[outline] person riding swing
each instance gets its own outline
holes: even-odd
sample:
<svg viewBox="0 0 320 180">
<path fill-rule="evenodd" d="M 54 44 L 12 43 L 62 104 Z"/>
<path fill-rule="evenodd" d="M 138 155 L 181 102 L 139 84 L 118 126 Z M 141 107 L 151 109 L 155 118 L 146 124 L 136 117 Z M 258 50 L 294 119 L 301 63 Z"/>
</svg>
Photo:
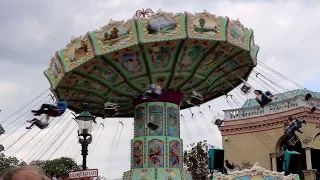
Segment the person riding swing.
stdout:
<svg viewBox="0 0 320 180">
<path fill-rule="evenodd" d="M 32 110 L 32 114 L 33 112 L 35 116 L 40 116 L 38 115 L 46 114 L 52 117 L 56 117 L 60 116 L 66 111 L 67 107 L 67 103 L 63 98 L 59 98 L 61 99 L 55 104 L 57 105 L 49 104 L 43 104 L 39 110 Z"/>
<path fill-rule="evenodd" d="M 262 108 L 266 105 L 270 103 L 271 101 L 272 103 L 273 94 L 272 96 L 271 92 L 267 91 L 264 93 L 260 90 L 254 90 L 254 92 L 256 96 L 256 100 Z"/>
<path fill-rule="evenodd" d="M 293 119 L 290 115 L 289 119 L 289 123 L 285 124 L 288 126 L 286 126 L 284 131 L 286 136 L 290 138 L 293 138 L 291 137 L 296 136 L 295 131 L 298 131 L 300 133 L 304 133 L 299 129 L 302 127 L 302 123 L 305 124 L 306 124 L 306 121 L 305 120 L 295 119 Z"/>
<path fill-rule="evenodd" d="M 156 84 L 153 84 L 149 85 L 148 90 L 147 92 L 146 90 L 146 92 L 142 94 L 142 99 L 144 100 L 148 99 L 148 97 L 153 100 L 155 100 L 159 99 L 159 98 L 162 93 L 162 86 L 161 86 L 164 82 L 165 81 L 161 78 L 159 79 L 158 79 Z"/>
<path fill-rule="evenodd" d="M 36 118 L 32 119 L 33 120 L 29 120 L 26 122 L 33 123 L 29 126 L 25 128 L 27 129 L 33 129 L 31 128 L 35 125 L 40 129 L 44 129 L 48 127 L 49 123 L 50 116 L 46 114 L 47 115 L 41 116 L 40 120 Z"/>
</svg>

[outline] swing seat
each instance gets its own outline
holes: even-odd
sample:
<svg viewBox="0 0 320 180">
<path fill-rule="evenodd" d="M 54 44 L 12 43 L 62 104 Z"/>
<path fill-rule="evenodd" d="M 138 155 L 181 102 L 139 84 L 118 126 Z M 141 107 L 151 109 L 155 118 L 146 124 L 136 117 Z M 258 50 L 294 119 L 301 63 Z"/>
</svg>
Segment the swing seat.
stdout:
<svg viewBox="0 0 320 180">
<path fill-rule="evenodd" d="M 310 113 L 312 113 L 316 111 L 316 107 L 315 106 L 311 108 L 313 109 L 310 110 Z"/>
<path fill-rule="evenodd" d="M 295 134 L 295 130 L 293 125 L 290 125 L 284 129 L 284 133 L 286 136 L 286 137 L 290 138 L 294 136 Z"/>
<path fill-rule="evenodd" d="M 299 140 L 299 138 L 294 134 L 295 135 L 291 137 L 288 142 L 289 145 L 294 146 Z"/>
<path fill-rule="evenodd" d="M 198 106 L 202 104 L 203 102 L 203 96 L 195 91 L 191 92 L 193 93 L 191 97 L 187 102 L 189 105 Z"/>
<path fill-rule="evenodd" d="M 3 145 L 1 143 L 0 145 L 0 152 L 4 151 L 5 149 Z"/>
<path fill-rule="evenodd" d="M 244 94 L 246 94 L 250 93 L 251 89 L 251 87 L 245 84 L 241 87 L 240 91 L 241 90 Z"/>
<path fill-rule="evenodd" d="M 309 101 L 312 97 L 313 96 L 309 93 L 308 92 L 305 96 L 305 101 Z"/>
<path fill-rule="evenodd" d="M 0 125 L 0 135 L 4 134 L 5 132 L 5 131 L 2 125 Z"/>
<path fill-rule="evenodd" d="M 218 127 L 222 126 L 222 125 L 224 121 L 220 119 L 216 119 L 218 120 L 215 120 L 215 125 L 219 126 Z"/>
<path fill-rule="evenodd" d="M 105 107 L 104 112 L 104 118 L 108 117 L 112 117 L 117 115 L 118 114 L 117 109 L 118 108 L 114 108 L 106 109 Z"/>
<path fill-rule="evenodd" d="M 154 130 L 158 129 L 159 125 L 156 124 L 152 122 L 150 122 L 147 124 L 148 128 L 151 128 L 149 129 Z"/>
</svg>

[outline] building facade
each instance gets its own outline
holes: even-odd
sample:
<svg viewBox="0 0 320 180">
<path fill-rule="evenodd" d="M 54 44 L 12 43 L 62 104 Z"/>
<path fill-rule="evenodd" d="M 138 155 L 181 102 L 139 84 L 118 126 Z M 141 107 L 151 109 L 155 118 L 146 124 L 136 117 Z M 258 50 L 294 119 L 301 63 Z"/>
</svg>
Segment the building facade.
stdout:
<svg viewBox="0 0 320 180">
<path fill-rule="evenodd" d="M 243 168 L 250 168 L 256 161 L 263 167 L 269 170 L 282 172 L 283 156 L 278 155 L 277 150 L 288 143 L 285 139 L 284 132 L 284 123 L 288 121 L 289 116 L 300 118 L 307 122 L 301 127 L 302 134 L 297 132 L 299 140 L 294 146 L 288 146 L 290 150 L 294 150 L 301 153 L 299 168 L 299 173 L 301 178 L 312 179 L 320 169 L 320 128 L 319 124 L 320 116 L 320 112 L 318 108 L 320 107 L 320 93 L 305 90 L 300 89 L 275 95 L 275 100 L 263 108 L 259 106 L 255 99 L 250 99 L 245 102 L 242 108 L 236 109 L 224 110 L 225 118 L 224 125 L 219 128 L 222 134 L 223 141 L 223 147 L 225 151 L 225 159 L 238 165 Z M 303 99 L 307 93 L 311 93 L 312 97 L 308 102 Z M 311 108 L 316 106 L 317 110 L 311 113 Z"/>
</svg>

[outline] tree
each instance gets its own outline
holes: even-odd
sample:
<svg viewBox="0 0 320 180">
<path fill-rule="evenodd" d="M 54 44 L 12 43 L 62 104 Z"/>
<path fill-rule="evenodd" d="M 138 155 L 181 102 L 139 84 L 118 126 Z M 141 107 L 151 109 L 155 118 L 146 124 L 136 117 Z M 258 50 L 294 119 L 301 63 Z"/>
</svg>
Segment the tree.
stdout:
<svg viewBox="0 0 320 180">
<path fill-rule="evenodd" d="M 1 171 L 7 168 L 17 166 L 21 163 L 20 162 L 16 157 L 9 156 L 9 157 L 6 156 L 2 153 L 0 153 L 0 171 Z"/>
<path fill-rule="evenodd" d="M 194 179 L 202 180 L 206 180 L 207 179 L 209 175 L 208 164 L 208 145 L 206 140 L 191 144 L 188 146 L 192 148 L 191 149 L 184 152 L 184 167 L 189 171 L 191 171 L 192 177 Z"/>
<path fill-rule="evenodd" d="M 76 170 L 80 170 L 80 168 L 77 164 L 74 159 L 67 157 L 61 157 L 61 158 L 50 160 L 41 160 L 33 161 L 29 164 L 39 166 L 45 170 L 47 172 L 53 172 L 58 175 L 61 176 L 68 176 L 69 172 Z"/>
</svg>

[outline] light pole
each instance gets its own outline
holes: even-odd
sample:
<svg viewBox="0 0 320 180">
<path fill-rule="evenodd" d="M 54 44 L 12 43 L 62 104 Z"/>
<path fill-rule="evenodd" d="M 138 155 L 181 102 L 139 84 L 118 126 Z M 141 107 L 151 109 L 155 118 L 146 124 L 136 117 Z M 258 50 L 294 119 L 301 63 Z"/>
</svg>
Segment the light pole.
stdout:
<svg viewBox="0 0 320 180">
<path fill-rule="evenodd" d="M 84 103 L 83 107 L 83 111 L 75 118 L 78 124 L 79 128 L 78 132 L 79 142 L 80 143 L 82 147 L 81 154 L 83 158 L 82 167 L 83 171 L 84 170 L 87 168 L 86 163 L 88 152 L 88 146 L 92 141 L 91 128 L 92 130 L 92 124 L 95 119 L 96 118 L 89 113 L 91 112 L 88 112 L 88 107 L 87 103 Z"/>
</svg>

